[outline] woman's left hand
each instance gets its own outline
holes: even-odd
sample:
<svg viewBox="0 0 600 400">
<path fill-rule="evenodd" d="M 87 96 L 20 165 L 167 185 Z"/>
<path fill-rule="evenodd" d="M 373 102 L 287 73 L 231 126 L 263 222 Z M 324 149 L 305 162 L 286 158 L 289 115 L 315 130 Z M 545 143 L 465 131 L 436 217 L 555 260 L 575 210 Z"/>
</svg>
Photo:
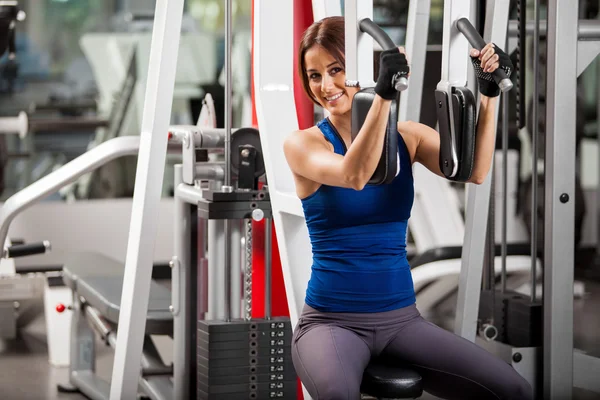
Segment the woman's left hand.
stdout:
<svg viewBox="0 0 600 400">
<path fill-rule="evenodd" d="M 490 97 L 495 97 L 499 95 L 500 90 L 491 74 L 499 68 L 503 68 L 509 78 L 514 67 L 508 55 L 501 49 L 492 43 L 488 43 L 481 51 L 475 49 L 471 49 L 470 56 L 478 80 L 479 90 L 483 95 Z"/>
</svg>

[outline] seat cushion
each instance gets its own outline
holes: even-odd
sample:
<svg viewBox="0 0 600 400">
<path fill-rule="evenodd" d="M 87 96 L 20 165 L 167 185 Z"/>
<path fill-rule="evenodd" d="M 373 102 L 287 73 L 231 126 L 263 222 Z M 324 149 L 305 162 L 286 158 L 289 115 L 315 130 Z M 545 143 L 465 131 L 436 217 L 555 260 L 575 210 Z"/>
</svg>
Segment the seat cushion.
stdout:
<svg viewBox="0 0 600 400">
<path fill-rule="evenodd" d="M 365 370 L 361 386 L 361 393 L 377 398 L 396 399 L 411 399 L 420 397 L 422 394 L 422 380 L 420 374 L 409 368 L 397 365 L 393 365 L 377 360 L 372 360 Z"/>
<path fill-rule="evenodd" d="M 63 267 L 63 280 L 72 290 L 85 299 L 87 303 L 98 310 L 106 320 L 118 325 L 124 273 L 124 264 L 98 253 L 79 253 L 69 256 Z M 150 291 L 146 328 L 147 333 L 154 334 L 172 334 L 173 317 L 169 309 L 171 302 L 171 293 L 169 289 L 152 280 Z"/>
</svg>

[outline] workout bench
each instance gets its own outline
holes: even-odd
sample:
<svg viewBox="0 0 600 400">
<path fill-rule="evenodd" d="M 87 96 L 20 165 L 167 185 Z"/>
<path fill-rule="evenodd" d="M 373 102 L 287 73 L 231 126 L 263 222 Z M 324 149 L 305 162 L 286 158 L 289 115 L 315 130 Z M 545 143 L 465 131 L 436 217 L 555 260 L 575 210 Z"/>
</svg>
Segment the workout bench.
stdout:
<svg viewBox="0 0 600 400">
<path fill-rule="evenodd" d="M 63 282 L 73 291 L 73 316 L 71 328 L 69 385 L 58 385 L 59 392 L 80 392 L 92 400 L 108 400 L 111 386 L 95 374 L 95 330 L 100 336 L 102 341 L 114 348 L 116 344 L 116 334 L 120 308 L 124 269 L 123 264 L 102 255 L 94 253 L 78 253 L 70 256 L 63 268 Z M 173 318 L 169 309 L 171 302 L 171 291 L 152 280 L 151 286 L 141 365 L 141 374 L 139 382 L 139 391 L 149 398 L 155 400 L 172 399 L 173 386 L 170 380 L 173 367 L 164 365 L 157 350 L 152 341 L 150 335 L 165 335 L 172 336 L 173 326 Z"/>
</svg>

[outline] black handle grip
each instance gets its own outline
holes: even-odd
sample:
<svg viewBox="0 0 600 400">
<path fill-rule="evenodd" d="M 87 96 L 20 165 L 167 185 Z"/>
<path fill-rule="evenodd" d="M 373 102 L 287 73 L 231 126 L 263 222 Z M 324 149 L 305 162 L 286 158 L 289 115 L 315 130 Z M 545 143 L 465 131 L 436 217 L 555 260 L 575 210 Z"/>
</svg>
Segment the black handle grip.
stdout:
<svg viewBox="0 0 600 400">
<path fill-rule="evenodd" d="M 18 245 L 14 245 L 9 247 L 4 250 L 4 258 L 14 258 L 33 255 L 45 253 L 51 249 L 51 244 L 47 241 L 43 241 L 43 242 L 27 244 Z"/>
<path fill-rule="evenodd" d="M 467 18 L 460 18 L 456 23 L 457 28 L 466 38 L 473 48 L 480 50 L 485 47 L 486 43 Z M 497 68 L 492 74 L 492 76 L 502 92 L 510 90 L 513 86 L 512 82 L 506 73 L 502 68 Z"/>
<path fill-rule="evenodd" d="M 391 38 L 386 34 L 384 30 L 375 23 L 370 18 L 363 18 L 358 25 L 360 30 L 370 36 L 385 50 L 393 49 L 397 47 Z M 407 89 L 408 85 L 406 74 L 398 73 L 393 77 L 393 85 L 397 91 L 402 91 Z"/>
</svg>

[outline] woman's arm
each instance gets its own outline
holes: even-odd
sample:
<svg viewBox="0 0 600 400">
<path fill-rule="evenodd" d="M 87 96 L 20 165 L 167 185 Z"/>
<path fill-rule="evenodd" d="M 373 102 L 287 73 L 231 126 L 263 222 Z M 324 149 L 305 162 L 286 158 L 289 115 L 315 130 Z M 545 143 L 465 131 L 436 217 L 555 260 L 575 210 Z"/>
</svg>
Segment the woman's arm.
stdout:
<svg viewBox="0 0 600 400">
<path fill-rule="evenodd" d="M 396 92 L 392 84 L 392 78 L 398 72 L 408 73 L 408 65 L 402 48 L 383 51 L 380 58 L 380 70 L 375 89 L 376 95 L 359 132 L 346 153 L 343 157 L 333 152 L 330 144 L 324 139 L 322 133 L 311 131 L 311 135 L 304 131 L 295 132 L 284 141 L 284 151 L 288 164 L 295 174 L 316 183 L 362 190 L 374 173 L 381 158 L 382 152 L 392 99 L 396 98 Z"/>
<path fill-rule="evenodd" d="M 490 169 L 493 152 L 495 148 L 495 116 L 496 98 L 489 98 L 482 95 L 480 105 L 479 117 L 477 125 L 475 153 L 473 171 L 469 183 L 482 184 Z M 440 138 L 439 133 L 435 130 L 424 124 L 408 121 L 408 122 L 398 122 L 398 130 L 403 136 L 410 152 L 411 142 L 414 149 L 414 162 L 418 162 L 422 164 L 432 172 L 442 177 L 445 177 L 439 166 Z"/>
<path fill-rule="evenodd" d="M 284 151 L 288 164 L 294 173 L 316 183 L 360 190 L 366 185 L 377 167 L 381 154 L 391 102 L 376 95 L 362 127 L 356 138 L 344 156 L 334 153 L 332 147 L 320 132 L 296 131 L 284 141 Z"/>
<path fill-rule="evenodd" d="M 472 48 L 471 55 L 474 66 L 478 74 L 479 88 L 481 95 L 479 113 L 476 131 L 476 139 L 473 170 L 469 182 L 477 184 L 483 183 L 490 169 L 495 147 L 496 117 L 497 97 L 499 93 L 499 89 L 492 79 L 490 74 L 501 67 L 510 75 L 512 65 L 508 56 L 500 49 L 490 42 L 480 52 Z M 438 132 L 422 124 L 407 122 L 400 122 L 397 129 L 408 138 L 408 142 L 413 143 L 414 153 L 414 161 L 421 163 L 437 175 L 444 177 L 439 166 L 440 138 Z"/>
</svg>

